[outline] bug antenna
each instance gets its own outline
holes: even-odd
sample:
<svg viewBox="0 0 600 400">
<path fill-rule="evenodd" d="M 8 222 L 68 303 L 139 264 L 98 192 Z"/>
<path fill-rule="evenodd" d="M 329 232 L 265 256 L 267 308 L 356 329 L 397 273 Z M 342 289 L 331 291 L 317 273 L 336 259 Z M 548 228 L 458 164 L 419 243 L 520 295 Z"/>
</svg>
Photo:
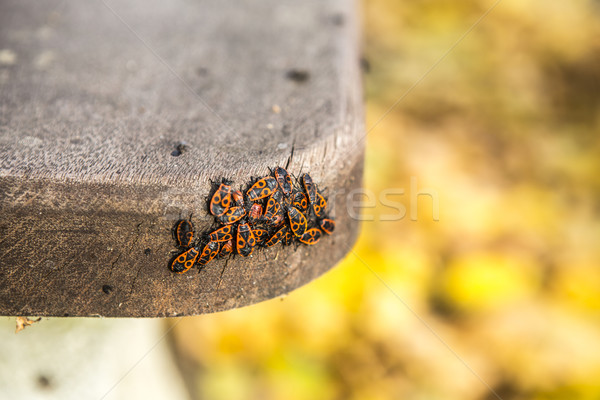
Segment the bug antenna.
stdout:
<svg viewBox="0 0 600 400">
<path fill-rule="evenodd" d="M 293 159 L 294 152 L 295 146 L 295 136 L 293 142 L 291 151 L 290 156 L 289 156 L 286 164 L 285 169 L 289 169 L 288 168 L 290 164 Z"/>
</svg>

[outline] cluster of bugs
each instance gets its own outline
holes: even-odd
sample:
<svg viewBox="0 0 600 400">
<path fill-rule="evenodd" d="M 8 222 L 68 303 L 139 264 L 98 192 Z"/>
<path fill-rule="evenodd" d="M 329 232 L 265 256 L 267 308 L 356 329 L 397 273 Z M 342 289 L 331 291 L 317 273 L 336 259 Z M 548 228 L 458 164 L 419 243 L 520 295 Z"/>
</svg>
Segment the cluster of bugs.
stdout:
<svg viewBox="0 0 600 400">
<path fill-rule="evenodd" d="M 178 221 L 173 229 L 173 235 L 178 247 L 182 252 L 171 261 L 170 268 L 174 273 L 185 273 L 196 264 L 201 268 L 214 259 L 228 257 L 233 254 L 248 258 L 258 247 L 271 247 L 281 243 L 286 246 L 294 244 L 315 245 L 324 234 L 332 234 L 335 228 L 335 221 L 327 215 L 327 200 L 319 190 L 308 173 L 303 174 L 294 186 L 289 173 L 283 167 L 277 167 L 270 175 L 253 181 L 245 191 L 234 190 L 232 182 L 222 178 L 221 183 L 215 183 L 208 202 L 208 211 L 215 219 L 216 227 L 196 238 L 191 220 L 183 219 Z"/>
</svg>

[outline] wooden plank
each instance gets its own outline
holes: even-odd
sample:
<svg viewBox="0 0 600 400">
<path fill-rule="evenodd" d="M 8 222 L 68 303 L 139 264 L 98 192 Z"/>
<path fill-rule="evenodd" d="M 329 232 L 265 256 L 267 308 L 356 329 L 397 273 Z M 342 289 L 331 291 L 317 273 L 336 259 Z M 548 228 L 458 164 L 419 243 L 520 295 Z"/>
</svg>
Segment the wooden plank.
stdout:
<svg viewBox="0 0 600 400">
<path fill-rule="evenodd" d="M 125 3 L 13 0 L 0 3 L 0 315 L 92 316 L 145 317 L 201 314 L 247 305 L 287 293 L 321 275 L 347 254 L 357 235 L 358 223 L 347 214 L 344 194 L 361 186 L 363 150 L 360 140 L 364 132 L 354 3 L 341 0 L 295 2 L 270 0 L 251 4 L 245 2 L 133 0 Z M 328 189 L 338 225 L 336 233 L 312 247 L 268 249 L 247 258 L 214 261 L 199 273 L 174 274 L 166 268 L 174 248 L 170 230 L 177 219 L 193 213 L 199 231 L 208 229 L 212 222 L 205 210 L 211 180 L 227 177 L 240 186 L 288 161 L 291 174 L 309 173 L 320 186 Z"/>
</svg>

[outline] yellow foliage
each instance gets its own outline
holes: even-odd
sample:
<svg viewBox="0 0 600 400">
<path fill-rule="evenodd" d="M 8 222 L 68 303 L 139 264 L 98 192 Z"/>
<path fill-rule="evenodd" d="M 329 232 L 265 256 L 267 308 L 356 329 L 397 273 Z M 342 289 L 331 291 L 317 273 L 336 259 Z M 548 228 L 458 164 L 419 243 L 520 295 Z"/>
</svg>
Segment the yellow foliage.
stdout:
<svg viewBox="0 0 600 400">
<path fill-rule="evenodd" d="M 512 306 L 516 303 L 531 299 L 539 285 L 539 280 L 535 275 L 535 265 L 529 260 L 525 260 L 509 255 L 501 253 L 475 253 L 465 255 L 452 261 L 443 275 L 444 288 L 446 296 L 458 307 L 470 311 L 485 312 Z"/>
<path fill-rule="evenodd" d="M 365 0 L 364 9 L 366 43 L 364 50 L 372 69 L 366 77 L 368 135 L 364 185 L 378 198 L 385 189 L 404 189 L 404 193 L 391 198 L 406 207 L 402 217 L 380 202 L 367 211 L 362 234 L 352 253 L 329 273 L 286 297 L 218 314 L 184 319 L 175 329 L 176 344 L 182 353 L 196 364 L 198 394 L 207 399 L 495 399 L 490 387 L 504 399 L 595 399 L 600 397 L 600 245 L 600 117 L 600 44 L 600 7 L 591 0 L 561 2 L 504 0 L 474 26 L 495 1 L 471 0 L 465 2 Z M 380 122 L 381 116 L 400 99 L 395 108 Z M 436 200 L 439 206 L 439 220 L 434 219 Z"/>
</svg>

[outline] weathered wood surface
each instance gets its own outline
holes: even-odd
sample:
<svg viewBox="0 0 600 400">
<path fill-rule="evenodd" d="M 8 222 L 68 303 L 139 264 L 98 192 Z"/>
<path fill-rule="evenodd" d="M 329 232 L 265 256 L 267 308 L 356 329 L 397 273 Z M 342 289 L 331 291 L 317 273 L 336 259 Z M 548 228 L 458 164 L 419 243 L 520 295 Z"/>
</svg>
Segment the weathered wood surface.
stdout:
<svg viewBox="0 0 600 400">
<path fill-rule="evenodd" d="M 0 2 L 0 315 L 151 317 L 200 314 L 239 307 L 282 295 L 308 282 L 332 267 L 348 252 L 357 235 L 358 223 L 347 214 L 345 193 L 361 185 L 363 147 L 357 144 L 364 133 L 355 4 L 341 0 L 235 2 L 138 0 L 126 2 L 93 2 L 13 0 Z M 211 225 L 205 206 L 211 180 L 226 177 L 243 186 L 251 177 L 265 175 L 270 167 L 286 164 L 291 157 L 288 170 L 297 175 L 307 171 L 332 197 L 338 231 L 311 248 L 275 248 L 258 252 L 250 258 L 213 261 L 204 269 L 177 276 L 166 268 L 175 248 L 170 231 L 176 220 L 192 213 L 200 232 Z"/>
</svg>

